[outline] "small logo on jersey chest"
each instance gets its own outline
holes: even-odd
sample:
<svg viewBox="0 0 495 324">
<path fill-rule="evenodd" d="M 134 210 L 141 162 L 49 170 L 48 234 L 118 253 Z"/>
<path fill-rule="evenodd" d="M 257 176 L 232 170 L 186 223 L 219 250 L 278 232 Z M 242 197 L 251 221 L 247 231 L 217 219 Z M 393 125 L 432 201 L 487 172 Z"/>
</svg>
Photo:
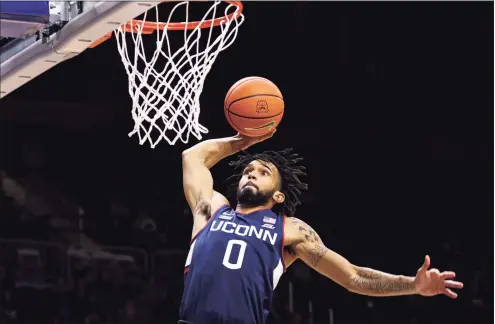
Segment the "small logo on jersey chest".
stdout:
<svg viewBox="0 0 495 324">
<path fill-rule="evenodd" d="M 263 219 L 263 222 L 265 223 L 274 224 L 272 225 L 276 224 L 276 219 L 274 218 L 265 216 Z"/>
<path fill-rule="evenodd" d="M 263 224 L 262 227 L 264 228 L 273 229 L 271 230 L 275 229 L 275 226 L 270 224 Z"/>
<path fill-rule="evenodd" d="M 228 216 L 223 214 L 219 216 L 220 219 L 231 220 L 232 218 L 232 216 Z"/>
</svg>

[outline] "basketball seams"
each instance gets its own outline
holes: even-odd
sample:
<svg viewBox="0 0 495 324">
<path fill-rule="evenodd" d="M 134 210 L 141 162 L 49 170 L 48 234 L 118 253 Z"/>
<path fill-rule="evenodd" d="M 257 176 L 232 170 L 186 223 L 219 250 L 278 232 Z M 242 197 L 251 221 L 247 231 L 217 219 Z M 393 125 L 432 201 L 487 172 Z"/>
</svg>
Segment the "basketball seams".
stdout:
<svg viewBox="0 0 495 324">
<path fill-rule="evenodd" d="M 247 78 L 238 84 L 233 88 L 230 89 L 227 97 L 225 98 L 224 103 L 226 103 L 228 102 L 228 100 L 233 92 L 241 85 L 246 82 L 257 79 L 265 79 L 261 77 L 249 77 Z M 224 105 L 225 108 L 225 104 Z"/>
<path fill-rule="evenodd" d="M 283 98 L 280 97 L 280 96 L 272 94 L 254 94 L 256 95 L 251 95 L 236 99 L 237 100 L 232 101 L 228 107 L 225 108 L 231 113 L 230 108 L 232 105 L 233 104 L 242 100 L 256 97 L 261 96 L 278 98 L 279 99 L 283 102 L 284 102 Z"/>
<path fill-rule="evenodd" d="M 230 115 L 231 114 L 242 118 L 251 119 L 267 119 L 276 117 L 284 113 L 284 111 L 282 111 L 274 115 L 268 116 L 258 117 L 254 117 L 244 116 L 237 113 L 233 112 L 229 110 L 227 110 L 229 117 Z"/>
<path fill-rule="evenodd" d="M 227 117 L 231 124 L 237 128 L 236 130 L 239 131 L 239 130 L 246 131 L 241 129 L 243 128 L 239 127 L 236 123 L 235 124 L 231 117 L 230 114 L 230 113 L 227 109 Z"/>
</svg>

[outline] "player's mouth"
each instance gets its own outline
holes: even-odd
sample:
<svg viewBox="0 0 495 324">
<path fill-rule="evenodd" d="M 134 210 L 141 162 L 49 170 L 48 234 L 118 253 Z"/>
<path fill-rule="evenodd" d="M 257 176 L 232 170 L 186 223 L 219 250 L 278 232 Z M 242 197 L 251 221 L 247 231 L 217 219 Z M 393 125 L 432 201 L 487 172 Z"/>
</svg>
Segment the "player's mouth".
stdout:
<svg viewBox="0 0 495 324">
<path fill-rule="evenodd" d="M 255 184 L 250 181 L 249 181 L 242 187 L 244 188 L 248 186 L 252 186 L 258 190 L 259 190 L 257 186 Z"/>
</svg>

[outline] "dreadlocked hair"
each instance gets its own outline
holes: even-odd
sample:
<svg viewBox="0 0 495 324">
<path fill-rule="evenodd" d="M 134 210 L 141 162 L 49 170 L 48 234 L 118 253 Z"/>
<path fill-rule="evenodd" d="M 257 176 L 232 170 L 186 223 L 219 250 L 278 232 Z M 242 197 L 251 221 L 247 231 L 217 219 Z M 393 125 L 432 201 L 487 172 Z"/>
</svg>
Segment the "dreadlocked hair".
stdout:
<svg viewBox="0 0 495 324">
<path fill-rule="evenodd" d="M 301 196 L 303 191 L 308 189 L 308 185 L 300 180 L 300 176 L 306 176 L 305 167 L 299 164 L 304 159 L 294 152 L 292 148 L 280 151 L 267 151 L 255 154 L 250 154 L 246 151 L 242 151 L 237 155 L 237 159 L 229 162 L 229 166 L 233 167 L 236 173 L 227 179 L 229 196 L 234 198 L 240 180 L 247 165 L 254 160 L 260 160 L 271 163 L 276 166 L 279 172 L 281 180 L 281 186 L 280 190 L 285 196 L 284 203 L 274 206 L 274 211 L 280 215 L 294 216 L 296 207 L 301 204 Z"/>
</svg>

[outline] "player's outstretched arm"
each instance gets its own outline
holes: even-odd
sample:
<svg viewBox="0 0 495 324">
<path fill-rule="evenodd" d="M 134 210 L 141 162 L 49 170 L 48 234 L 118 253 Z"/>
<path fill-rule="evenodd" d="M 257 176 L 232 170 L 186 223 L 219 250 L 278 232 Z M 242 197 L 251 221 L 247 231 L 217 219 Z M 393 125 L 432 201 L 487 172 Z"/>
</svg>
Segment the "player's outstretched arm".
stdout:
<svg viewBox="0 0 495 324">
<path fill-rule="evenodd" d="M 359 294 L 373 296 L 393 296 L 417 294 L 425 296 L 431 296 L 443 294 L 455 299 L 458 295 L 449 288 L 463 288 L 463 283 L 451 280 L 455 277 L 455 273 L 448 271 L 442 273 L 435 269 L 428 270 L 431 261 L 427 255 L 424 264 L 418 269 L 416 277 L 389 274 L 369 268 L 361 267 L 352 264 L 345 258 L 325 247 L 318 234 L 306 223 L 292 216 L 290 220 L 293 232 L 299 233 L 294 243 L 290 245 L 290 251 L 294 256 L 299 258 L 315 270 L 338 283 L 350 291 Z"/>
</svg>

